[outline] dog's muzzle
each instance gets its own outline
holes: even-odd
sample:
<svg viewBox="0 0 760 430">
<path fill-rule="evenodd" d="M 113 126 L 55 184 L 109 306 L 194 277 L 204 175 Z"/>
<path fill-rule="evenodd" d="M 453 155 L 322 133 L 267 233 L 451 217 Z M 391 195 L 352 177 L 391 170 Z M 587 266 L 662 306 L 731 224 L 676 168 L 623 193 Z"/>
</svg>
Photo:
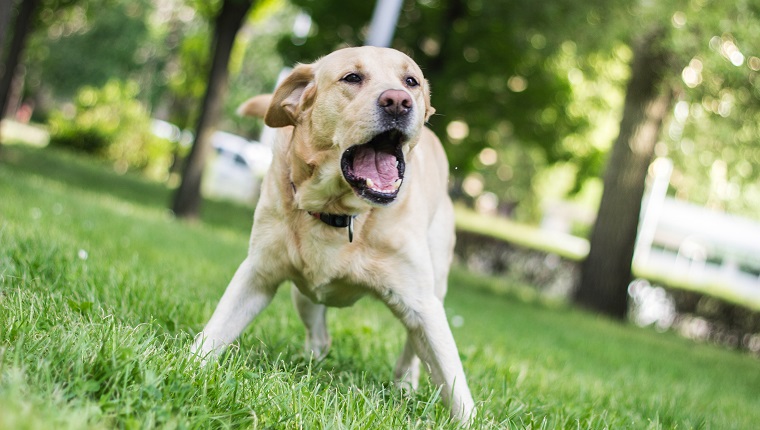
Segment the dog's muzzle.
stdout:
<svg viewBox="0 0 760 430">
<path fill-rule="evenodd" d="M 405 165 L 402 147 L 407 138 L 402 132 L 396 129 L 392 129 L 378 134 L 368 142 L 350 147 L 344 153 L 341 160 L 341 167 L 344 177 L 359 196 L 374 204 L 386 205 L 394 201 L 397 196 L 403 181 Z"/>
</svg>

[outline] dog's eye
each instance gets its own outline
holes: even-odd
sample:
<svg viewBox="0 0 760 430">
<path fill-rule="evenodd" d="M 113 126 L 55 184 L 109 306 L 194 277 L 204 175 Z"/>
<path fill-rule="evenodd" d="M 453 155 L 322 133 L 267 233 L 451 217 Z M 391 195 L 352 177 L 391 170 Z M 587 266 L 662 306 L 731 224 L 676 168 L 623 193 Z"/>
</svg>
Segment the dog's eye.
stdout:
<svg viewBox="0 0 760 430">
<path fill-rule="evenodd" d="M 413 77 L 406 77 L 405 80 L 405 84 L 409 87 L 415 87 L 419 85 L 419 82 Z"/>
<path fill-rule="evenodd" d="M 360 75 L 355 73 L 350 73 L 346 75 L 340 80 L 342 81 L 353 84 L 357 84 L 362 82 L 364 78 Z"/>
</svg>

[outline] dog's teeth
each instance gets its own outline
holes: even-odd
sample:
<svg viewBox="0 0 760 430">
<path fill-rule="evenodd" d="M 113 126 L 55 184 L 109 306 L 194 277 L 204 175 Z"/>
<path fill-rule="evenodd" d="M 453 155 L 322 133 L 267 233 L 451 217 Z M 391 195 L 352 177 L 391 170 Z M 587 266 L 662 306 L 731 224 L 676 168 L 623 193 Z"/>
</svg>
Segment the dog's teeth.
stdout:
<svg viewBox="0 0 760 430">
<path fill-rule="evenodd" d="M 367 178 L 366 181 L 366 186 L 369 188 L 374 188 L 374 182 L 369 178 Z"/>
<path fill-rule="evenodd" d="M 395 181 L 394 180 L 393 187 L 396 191 L 397 190 L 399 189 L 402 183 L 402 179 L 400 178 Z"/>
</svg>

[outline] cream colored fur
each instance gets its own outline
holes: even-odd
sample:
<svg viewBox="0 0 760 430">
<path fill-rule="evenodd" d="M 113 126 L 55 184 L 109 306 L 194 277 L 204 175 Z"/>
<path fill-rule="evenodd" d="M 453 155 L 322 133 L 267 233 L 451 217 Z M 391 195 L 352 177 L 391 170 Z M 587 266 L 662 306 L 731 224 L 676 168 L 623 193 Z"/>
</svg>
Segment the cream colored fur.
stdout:
<svg viewBox="0 0 760 430">
<path fill-rule="evenodd" d="M 240 114 L 264 117 L 268 126 L 281 128 L 273 147 L 274 161 L 265 180 L 255 215 L 248 255 L 239 267 L 206 327 L 196 338 L 192 352 L 205 358 L 219 354 L 225 346 L 234 341 L 259 312 L 267 306 L 282 281 L 293 280 L 292 297 L 298 313 L 306 327 L 306 351 L 323 358 L 331 344 L 326 325 L 326 306 L 348 306 L 366 294 L 381 299 L 407 328 L 407 342 L 393 372 L 400 386 L 417 388 L 420 357 L 430 372 L 454 418 L 466 422 L 474 415 L 474 405 L 443 305 L 454 242 L 453 206 L 447 194 L 448 164 L 440 141 L 423 125 L 432 113 L 428 86 L 419 67 L 406 55 L 388 48 L 361 47 L 339 50 L 311 64 L 297 66 L 272 95 L 255 96 L 240 107 Z M 344 151 L 354 145 L 370 141 L 379 131 L 382 113 L 377 101 L 380 94 L 389 89 L 406 91 L 413 103 L 406 132 L 410 137 L 403 147 L 407 167 L 397 199 L 386 206 L 373 204 L 356 194 L 344 178 L 339 164 Z M 334 228 L 311 216 L 308 212 L 355 215 L 355 239 L 349 244 L 346 228 Z M 365 79 L 357 86 L 342 79 L 350 73 L 360 73 Z M 410 87 L 406 78 L 413 77 L 420 85 Z"/>
</svg>

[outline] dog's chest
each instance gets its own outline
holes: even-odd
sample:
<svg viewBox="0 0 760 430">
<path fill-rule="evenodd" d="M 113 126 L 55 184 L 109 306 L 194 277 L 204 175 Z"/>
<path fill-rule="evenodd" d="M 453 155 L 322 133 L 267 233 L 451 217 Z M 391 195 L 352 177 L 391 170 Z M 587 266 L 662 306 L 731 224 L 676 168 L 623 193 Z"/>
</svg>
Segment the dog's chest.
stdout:
<svg viewBox="0 0 760 430">
<path fill-rule="evenodd" d="M 346 277 L 345 272 L 338 267 L 338 260 L 328 261 L 320 261 L 321 264 L 310 264 L 303 267 L 299 272 L 296 284 L 303 294 L 307 296 L 317 303 L 338 307 L 350 306 L 363 296 L 369 291 L 366 287 Z"/>
<path fill-rule="evenodd" d="M 298 282 L 296 284 L 300 291 L 314 302 L 334 307 L 344 307 L 352 305 L 368 292 L 365 288 L 344 280 L 333 280 L 327 283 L 318 285 Z"/>
<path fill-rule="evenodd" d="M 352 253 L 338 247 L 325 246 L 324 242 L 314 242 L 303 248 L 294 266 L 295 272 L 294 281 L 303 294 L 311 298 L 314 302 L 336 307 L 350 306 L 363 296 L 372 291 L 371 282 L 366 278 L 367 268 L 365 262 L 366 258 L 360 253 Z"/>
</svg>

